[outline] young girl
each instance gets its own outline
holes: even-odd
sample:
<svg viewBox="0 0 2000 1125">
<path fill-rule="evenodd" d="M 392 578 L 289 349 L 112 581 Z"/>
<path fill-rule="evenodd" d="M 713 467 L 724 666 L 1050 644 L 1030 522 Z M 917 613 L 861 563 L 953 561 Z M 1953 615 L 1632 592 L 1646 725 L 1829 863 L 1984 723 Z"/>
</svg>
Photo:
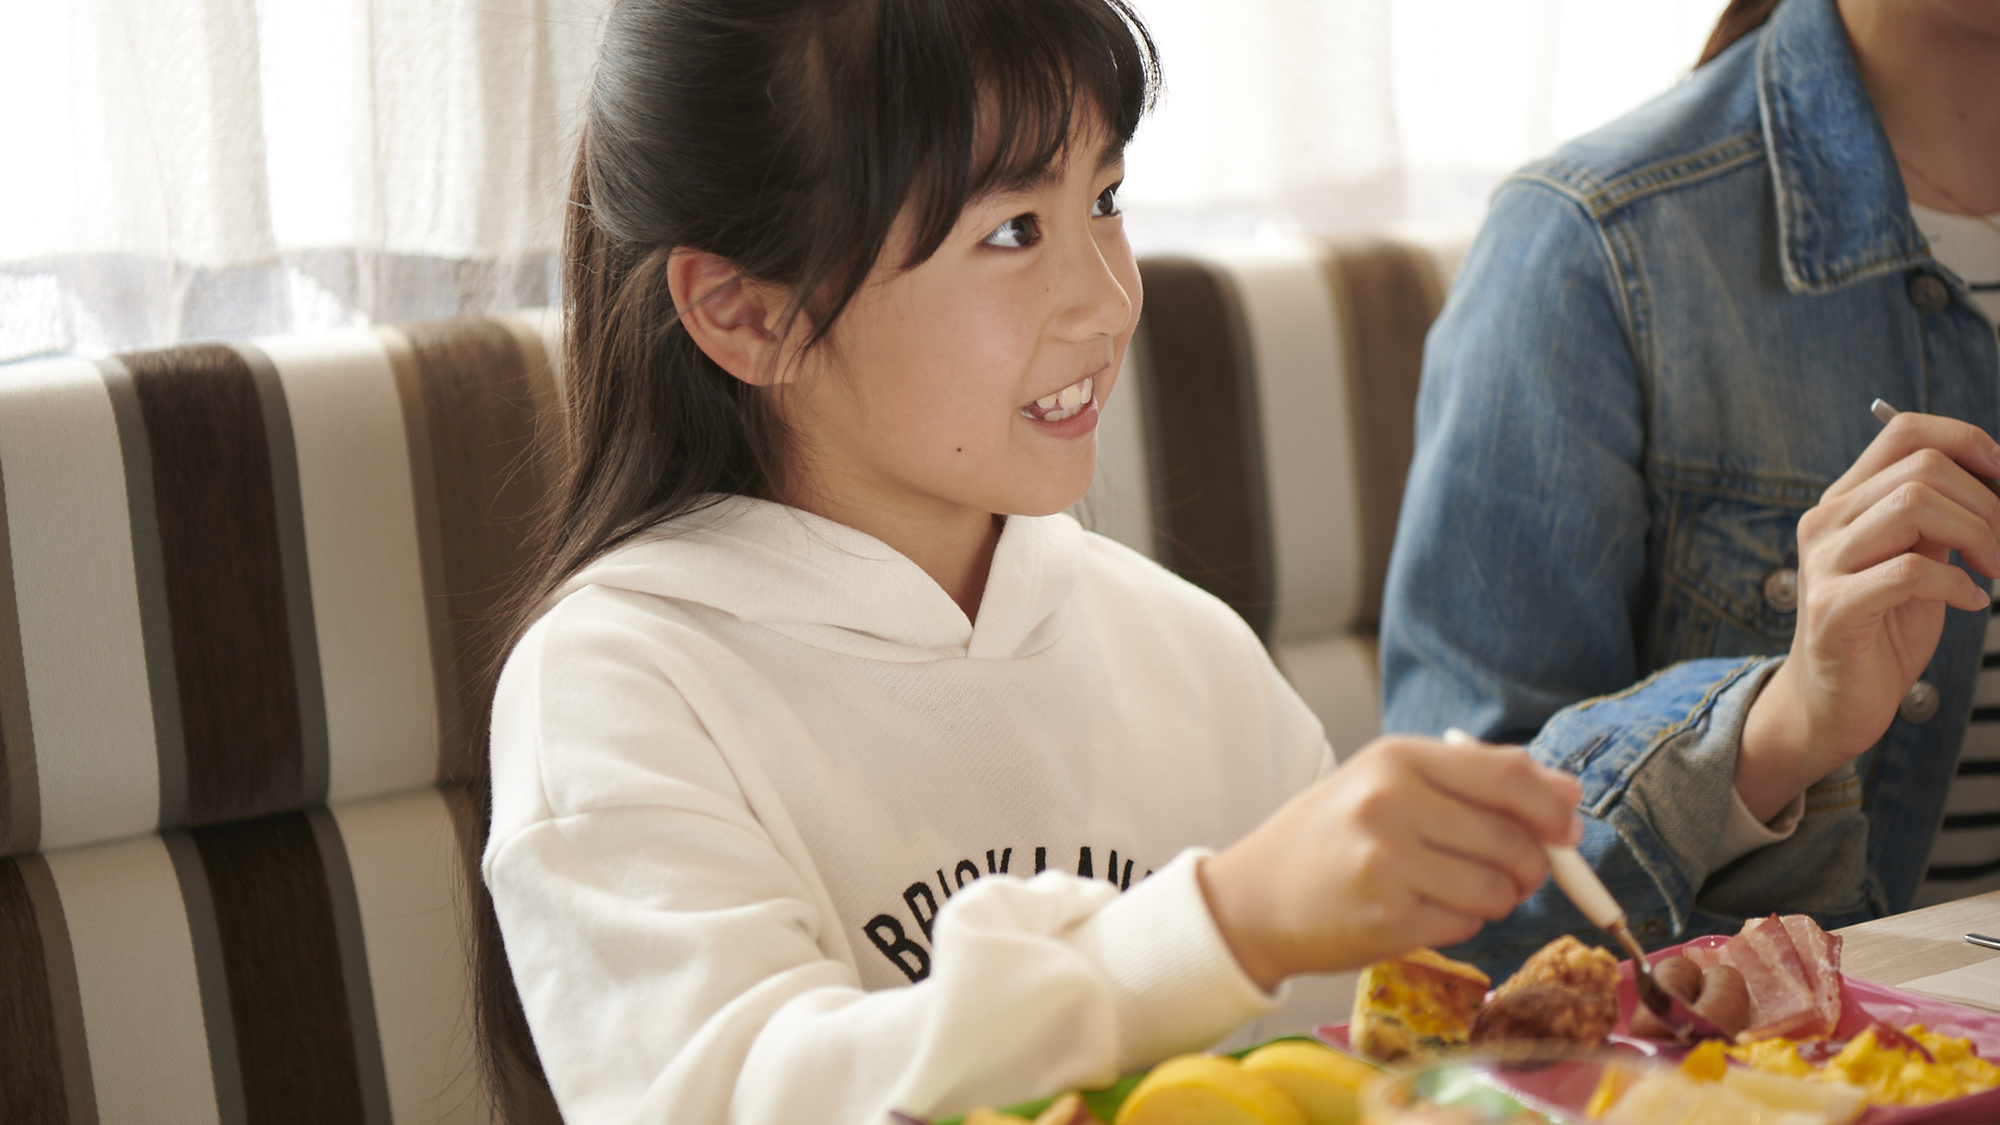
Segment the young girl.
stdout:
<svg viewBox="0 0 2000 1125">
<path fill-rule="evenodd" d="M 1121 0 L 625 0 L 610 16 L 577 171 L 567 253 L 569 461 L 545 565 L 493 696 L 480 1020 L 501 1100 L 523 1117 L 558 1106 L 570 1121 L 883 1123 L 890 1109 L 934 1116 L 1090 1083 L 1208 1044 L 1268 1009 L 1285 978 L 1462 939 L 1509 910 L 1544 878 L 1541 842 L 1576 839 L 1575 784 L 1515 751 L 1384 740 L 1336 772 L 1320 729 L 1245 624 L 1218 601 L 1061 514 L 1084 494 L 1094 471 L 1094 434 L 1140 312 L 1139 278 L 1116 205 L 1123 149 L 1155 87 L 1152 43 Z"/>
</svg>

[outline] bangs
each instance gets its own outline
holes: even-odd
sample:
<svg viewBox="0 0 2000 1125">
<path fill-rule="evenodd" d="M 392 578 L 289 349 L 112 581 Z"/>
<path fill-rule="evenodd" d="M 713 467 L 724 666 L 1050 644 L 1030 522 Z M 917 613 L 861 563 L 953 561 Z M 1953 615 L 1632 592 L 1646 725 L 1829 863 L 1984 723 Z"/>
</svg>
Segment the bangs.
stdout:
<svg viewBox="0 0 2000 1125">
<path fill-rule="evenodd" d="M 822 245 L 845 260 L 821 262 L 803 272 L 829 279 L 809 344 L 822 337 L 880 259 L 896 217 L 909 208 L 913 238 L 900 268 L 914 268 L 935 253 L 972 199 L 1032 183 L 1067 161 L 1080 125 L 1093 125 L 1110 151 L 1122 150 L 1155 100 L 1159 82 L 1158 52 L 1144 26 L 1124 0 L 855 0 L 806 33 L 796 121 L 818 133 L 819 182 L 798 185 L 828 233 L 844 232 Z M 805 105 L 815 92 L 824 100 Z"/>
<path fill-rule="evenodd" d="M 907 192 L 916 217 L 914 242 L 905 267 L 914 267 L 935 252 L 969 202 L 988 193 L 1025 186 L 1064 163 L 1080 126 L 1095 124 L 1106 147 L 1120 151 L 1130 140 L 1157 90 L 1157 59 L 1149 35 L 1121 0 L 1026 5 L 945 0 L 937 5 L 956 25 L 956 54 L 974 67 L 948 98 L 911 107 L 925 120 L 920 133 L 936 137 Z"/>
</svg>

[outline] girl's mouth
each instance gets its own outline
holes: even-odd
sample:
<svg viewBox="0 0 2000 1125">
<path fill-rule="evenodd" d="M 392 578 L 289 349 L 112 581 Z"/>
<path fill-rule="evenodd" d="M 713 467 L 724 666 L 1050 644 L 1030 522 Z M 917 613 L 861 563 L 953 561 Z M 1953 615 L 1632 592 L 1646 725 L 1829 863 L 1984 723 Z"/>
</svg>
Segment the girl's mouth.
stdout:
<svg viewBox="0 0 2000 1125">
<path fill-rule="evenodd" d="M 1052 394 L 1038 399 L 1022 408 L 1021 414 L 1028 419 L 1045 422 L 1059 422 L 1072 417 L 1094 402 L 1094 377 L 1086 377 Z"/>
</svg>

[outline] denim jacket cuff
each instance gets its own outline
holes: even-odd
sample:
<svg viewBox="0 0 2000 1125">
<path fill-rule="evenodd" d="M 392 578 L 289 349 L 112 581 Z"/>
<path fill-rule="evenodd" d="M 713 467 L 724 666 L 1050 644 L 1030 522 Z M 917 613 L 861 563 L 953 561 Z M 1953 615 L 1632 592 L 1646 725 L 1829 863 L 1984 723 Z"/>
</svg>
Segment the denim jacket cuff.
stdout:
<svg viewBox="0 0 2000 1125">
<path fill-rule="evenodd" d="M 1693 660 L 1667 668 L 1628 690 L 1581 703 L 1554 717 L 1530 747 L 1538 759 L 1576 774 L 1583 784 L 1582 812 L 1610 827 L 1655 890 L 1672 933 L 1686 928 L 1696 896 L 1714 866 L 1715 848 L 1728 821 L 1741 736 L 1749 707 L 1783 657 Z"/>
</svg>

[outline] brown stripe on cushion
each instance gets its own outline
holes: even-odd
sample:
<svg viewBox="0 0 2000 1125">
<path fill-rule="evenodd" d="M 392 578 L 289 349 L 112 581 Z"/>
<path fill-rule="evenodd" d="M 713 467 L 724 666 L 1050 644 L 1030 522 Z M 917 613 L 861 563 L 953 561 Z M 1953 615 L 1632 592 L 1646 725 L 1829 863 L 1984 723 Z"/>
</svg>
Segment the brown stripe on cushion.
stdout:
<svg viewBox="0 0 2000 1125">
<path fill-rule="evenodd" d="M 1346 355 L 1362 507 L 1363 549 L 1362 620 L 1373 622 L 1379 618 L 1383 585 L 1414 442 L 1414 416 L 1425 337 L 1441 306 L 1444 291 L 1428 255 L 1415 246 L 1382 240 L 1334 243 L 1322 259 L 1334 298 Z"/>
<path fill-rule="evenodd" d="M 249 1124 L 364 1121 L 365 1111 L 339 940 L 325 864 L 305 813 L 290 814 L 195 829 L 191 833 L 211 894 L 240 1072 L 245 1119 Z"/>
<path fill-rule="evenodd" d="M 20 858 L 19 871 L 38 924 L 56 1050 L 59 1055 L 69 1122 L 75 1125 L 98 1120 L 76 965 L 66 917 L 54 879 L 46 861 L 39 854 Z"/>
<path fill-rule="evenodd" d="M 40 800 L 32 723 L 18 619 L 6 503 L 4 473 L 0 471 L 0 856 L 35 850 L 40 837 Z"/>
<path fill-rule="evenodd" d="M 240 355 L 223 345 L 195 345 L 122 357 L 132 375 L 151 448 L 154 491 L 185 743 L 188 823 L 208 823 L 298 807 L 302 790 L 302 713 L 291 637 L 270 452 L 257 382 Z"/>
<path fill-rule="evenodd" d="M 329 739 L 306 546 L 303 506 L 295 444 L 287 398 L 275 366 L 261 350 L 243 343 L 231 346 L 250 371 L 262 410 L 270 465 L 280 567 L 284 585 L 288 630 L 300 717 L 301 804 L 322 806 L 327 798 L 329 774 Z"/>
<path fill-rule="evenodd" d="M 180 887 L 186 915 L 203 1012 L 219 1125 L 246 1125 L 245 1095 L 237 1046 L 238 1038 L 214 897 L 201 853 L 193 837 L 178 831 L 163 836 Z"/>
<path fill-rule="evenodd" d="M 0 1122 L 96 1122 L 96 1112 L 89 1085 L 87 1054 L 81 1046 L 81 1007 L 60 904 L 43 860 L 32 856 L 0 862 Z M 73 1034 L 66 1034 L 65 1024 L 73 1024 Z M 81 1068 L 81 1083 L 71 1071 Z"/>
<path fill-rule="evenodd" d="M 509 584 L 529 558 L 527 539 L 532 519 L 547 490 L 542 427 L 555 421 L 555 398 L 547 364 L 540 356 L 525 357 L 513 331 L 493 321 L 456 320 L 416 324 L 382 333 L 403 396 L 420 521 L 427 523 L 420 537 L 433 624 L 434 658 L 440 697 L 440 779 L 462 778 L 479 748 L 473 745 L 477 721 L 475 692 L 478 678 L 493 658 L 494 613 Z"/>
<path fill-rule="evenodd" d="M 1154 258 L 1140 262 L 1147 302 L 1141 325 L 1152 361 L 1145 400 L 1158 555 L 1163 563 L 1234 607 L 1260 636 L 1268 640 L 1274 615 L 1275 581 L 1264 484 L 1258 404 L 1247 329 L 1233 284 L 1218 269 L 1186 259 Z"/>
<path fill-rule="evenodd" d="M 347 1007 L 351 1017 L 358 1082 L 366 1125 L 392 1125 L 385 1067 L 358 896 L 344 840 L 334 816 L 323 810 L 311 810 L 306 815 L 324 867 Z"/>
<path fill-rule="evenodd" d="M 458 686 L 451 673 L 451 635 L 444 597 L 447 588 L 443 559 L 444 552 L 428 412 L 422 388 L 423 376 L 409 339 L 398 329 L 383 327 L 376 331 L 394 376 L 406 433 L 413 500 L 435 696 L 435 714 L 441 718 L 455 712 Z M 444 755 L 440 753 L 437 771 L 442 776 Z M 444 736 L 439 732 L 440 748 Z"/>
<path fill-rule="evenodd" d="M 127 368 L 114 357 L 97 361 L 112 409 L 122 454 L 142 646 L 146 662 L 158 761 L 159 827 L 172 828 L 187 823 L 187 769 L 178 680 L 155 496 L 151 446 L 133 379 Z"/>
</svg>

